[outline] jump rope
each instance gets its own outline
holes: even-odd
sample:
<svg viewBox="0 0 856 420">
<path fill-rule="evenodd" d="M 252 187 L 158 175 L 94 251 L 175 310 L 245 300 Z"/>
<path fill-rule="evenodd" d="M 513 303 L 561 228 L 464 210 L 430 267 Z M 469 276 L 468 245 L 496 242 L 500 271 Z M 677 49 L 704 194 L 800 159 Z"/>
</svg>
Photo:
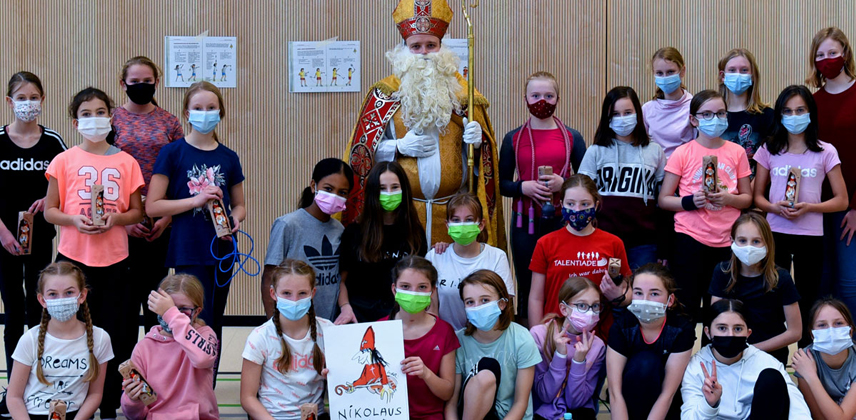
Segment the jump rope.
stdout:
<svg viewBox="0 0 856 420">
<path fill-rule="evenodd" d="M 215 284 L 222 288 L 228 286 L 234 277 L 241 271 L 249 276 L 254 277 L 259 275 L 261 271 L 261 265 L 257 259 L 252 256 L 254 249 L 254 240 L 249 234 L 239 229 L 237 232 L 246 236 L 249 240 L 250 244 L 250 250 L 246 253 L 239 252 L 237 243 L 238 241 L 237 234 L 232 235 L 232 250 L 222 257 L 218 257 L 214 249 L 214 247 L 219 238 L 215 235 L 210 244 L 210 251 L 213 258 L 218 261 L 217 267 L 220 272 L 225 273 L 232 271 L 237 265 L 237 270 L 235 270 L 224 284 L 221 284 L 215 275 Z M 243 267 L 250 261 L 255 264 L 256 269 L 253 274 Z M 228 266 L 224 268 L 223 264 L 228 262 Z"/>
</svg>

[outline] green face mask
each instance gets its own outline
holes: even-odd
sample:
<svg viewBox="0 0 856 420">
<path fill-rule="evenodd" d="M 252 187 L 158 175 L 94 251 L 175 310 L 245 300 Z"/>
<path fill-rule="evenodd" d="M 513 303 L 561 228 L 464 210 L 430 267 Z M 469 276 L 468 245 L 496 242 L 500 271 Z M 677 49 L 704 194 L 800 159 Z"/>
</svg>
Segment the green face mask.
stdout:
<svg viewBox="0 0 856 420">
<path fill-rule="evenodd" d="M 396 289 L 395 300 L 398 303 L 402 310 L 412 314 L 418 313 L 426 309 L 430 305 L 431 299 L 431 293 L 425 292 L 418 292 Z"/>
<path fill-rule="evenodd" d="M 451 223 L 450 221 L 448 232 L 449 236 L 457 243 L 463 246 L 467 246 L 477 239 L 480 232 L 479 224 L 476 222 L 467 222 Z"/>
<path fill-rule="evenodd" d="M 387 192 L 381 191 L 379 199 L 382 207 L 386 212 L 391 212 L 397 209 L 401 203 L 402 199 L 402 192 L 401 190 L 393 192 Z"/>
</svg>

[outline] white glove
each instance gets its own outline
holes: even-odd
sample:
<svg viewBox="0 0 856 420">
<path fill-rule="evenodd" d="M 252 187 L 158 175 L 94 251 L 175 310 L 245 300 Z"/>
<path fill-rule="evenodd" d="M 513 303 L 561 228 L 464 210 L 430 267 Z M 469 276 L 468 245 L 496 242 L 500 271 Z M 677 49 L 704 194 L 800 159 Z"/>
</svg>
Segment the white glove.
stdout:
<svg viewBox="0 0 856 420">
<path fill-rule="evenodd" d="M 420 158 L 428 157 L 436 153 L 438 147 L 436 139 L 428 135 L 419 135 L 409 130 L 402 139 L 396 140 L 396 147 L 401 154 L 406 156 Z"/>
<path fill-rule="evenodd" d="M 479 148 L 482 143 L 482 129 L 480 125 L 477 121 L 468 122 L 468 118 L 463 118 L 464 131 L 463 136 L 463 141 L 467 144 L 472 144 L 475 148 Z"/>
</svg>

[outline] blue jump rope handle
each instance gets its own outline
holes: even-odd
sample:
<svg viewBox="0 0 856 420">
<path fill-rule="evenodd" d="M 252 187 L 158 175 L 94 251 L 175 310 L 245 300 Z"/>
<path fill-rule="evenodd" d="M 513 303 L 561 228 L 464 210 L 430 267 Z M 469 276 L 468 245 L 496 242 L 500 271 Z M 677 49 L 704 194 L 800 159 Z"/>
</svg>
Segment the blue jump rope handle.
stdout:
<svg viewBox="0 0 856 420">
<path fill-rule="evenodd" d="M 220 239 L 216 236 L 212 239 L 210 250 L 212 257 L 218 261 L 218 269 L 224 273 L 231 271 L 237 264 L 237 269 L 224 284 L 220 284 L 215 275 L 215 284 L 219 287 L 226 287 L 239 272 L 243 272 L 252 277 L 258 276 L 261 271 L 261 265 L 257 259 L 252 256 L 254 248 L 254 241 L 252 237 L 241 229 L 236 232 L 246 236 L 250 242 L 250 249 L 248 253 L 242 253 L 238 251 L 237 244 L 237 235 L 233 235 L 231 242 L 233 246 L 232 251 L 222 257 L 218 257 L 214 250 L 214 244 Z M 254 273 L 247 271 L 244 267 L 247 261 L 251 261 L 255 264 L 257 269 Z M 228 267 L 224 268 L 223 265 L 224 262 L 229 262 Z"/>
</svg>

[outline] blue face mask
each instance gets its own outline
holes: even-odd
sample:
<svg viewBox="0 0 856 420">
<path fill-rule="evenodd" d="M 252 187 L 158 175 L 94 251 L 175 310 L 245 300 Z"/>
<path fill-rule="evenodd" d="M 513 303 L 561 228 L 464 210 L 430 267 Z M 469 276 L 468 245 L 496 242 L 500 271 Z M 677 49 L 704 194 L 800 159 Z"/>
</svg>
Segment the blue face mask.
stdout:
<svg viewBox="0 0 856 420">
<path fill-rule="evenodd" d="M 804 132 L 807 128 L 811 121 L 809 112 L 801 115 L 782 116 L 782 124 L 789 133 L 794 134 L 799 134 Z"/>
<path fill-rule="evenodd" d="M 202 134 L 206 134 L 214 130 L 220 121 L 220 110 L 203 111 L 195 110 L 189 110 L 188 120 L 194 130 Z"/>
<path fill-rule="evenodd" d="M 752 86 L 753 82 L 751 74 L 731 73 L 725 73 L 723 82 L 728 89 L 735 94 L 739 95 L 745 92 L 748 88 Z"/>
<path fill-rule="evenodd" d="M 581 231 L 587 227 L 592 222 L 596 216 L 596 207 L 593 206 L 584 210 L 576 211 L 563 207 L 562 212 L 563 220 L 569 224 L 574 230 Z"/>
<path fill-rule="evenodd" d="M 496 324 L 502 311 L 498 306 L 499 301 L 505 299 L 501 299 L 496 301 L 490 302 L 476 307 L 466 308 L 466 313 L 468 321 L 479 330 L 486 331 L 492 330 Z"/>
<path fill-rule="evenodd" d="M 278 310 L 283 316 L 292 321 L 296 321 L 301 319 L 307 314 L 312 304 L 312 298 L 306 298 L 295 301 L 290 300 L 279 297 L 277 297 L 277 302 L 276 306 Z"/>
<path fill-rule="evenodd" d="M 719 137 L 725 132 L 728 127 L 728 123 L 727 118 L 714 117 L 709 120 L 698 118 L 699 123 L 698 127 L 699 131 L 704 132 L 707 136 L 715 138 Z"/>
<path fill-rule="evenodd" d="M 655 76 L 655 84 L 666 94 L 670 94 L 681 86 L 681 79 L 680 74 L 675 74 L 668 76 Z"/>
<path fill-rule="evenodd" d="M 635 128 L 637 124 L 637 115 L 635 114 L 624 116 L 615 116 L 611 118 L 609 126 L 614 132 L 618 136 L 626 136 L 632 133 Z"/>
</svg>

